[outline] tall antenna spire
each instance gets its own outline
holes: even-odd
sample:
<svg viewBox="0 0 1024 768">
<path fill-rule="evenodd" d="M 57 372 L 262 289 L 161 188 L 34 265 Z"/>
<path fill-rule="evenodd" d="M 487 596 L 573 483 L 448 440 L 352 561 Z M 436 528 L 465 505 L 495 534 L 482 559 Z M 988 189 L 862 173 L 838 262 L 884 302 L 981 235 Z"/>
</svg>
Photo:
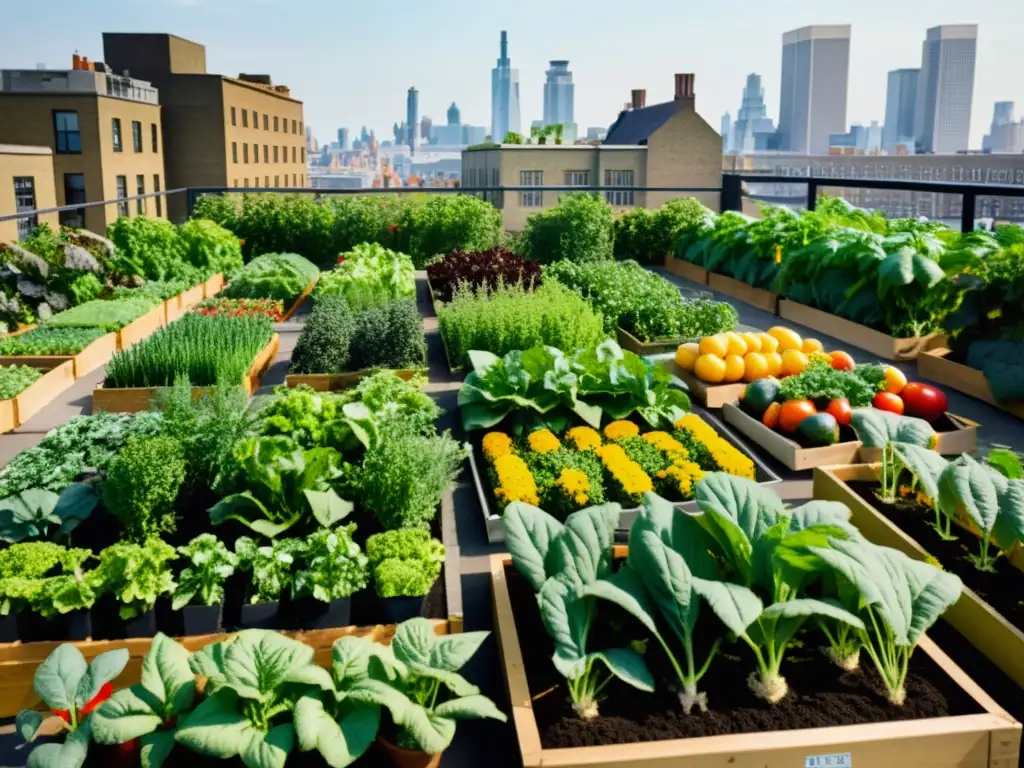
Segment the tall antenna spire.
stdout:
<svg viewBox="0 0 1024 768">
<path fill-rule="evenodd" d="M 507 60 L 507 52 L 508 46 L 507 35 L 507 31 L 503 30 L 501 32 L 501 59 L 503 62 Z"/>
</svg>

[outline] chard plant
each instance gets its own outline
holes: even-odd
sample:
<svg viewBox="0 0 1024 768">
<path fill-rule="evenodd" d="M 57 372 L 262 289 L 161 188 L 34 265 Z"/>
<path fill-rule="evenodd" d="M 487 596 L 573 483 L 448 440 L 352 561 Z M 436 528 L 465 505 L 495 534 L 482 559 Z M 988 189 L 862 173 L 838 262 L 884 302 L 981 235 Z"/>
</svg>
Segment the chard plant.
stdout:
<svg viewBox="0 0 1024 768">
<path fill-rule="evenodd" d="M 112 680 L 120 675 L 127 663 L 129 655 L 127 650 L 120 649 L 100 654 L 87 664 L 81 652 L 73 644 L 63 644 L 53 651 L 36 669 L 33 684 L 34 690 L 51 710 L 63 723 L 63 729 L 66 733 L 63 743 L 47 743 L 36 746 L 29 755 L 26 768 L 81 768 L 87 759 L 93 724 L 92 712 L 112 694 Z M 22 710 L 16 717 L 15 726 L 18 733 L 27 743 L 33 741 L 43 721 L 42 714 L 34 710 Z"/>
<path fill-rule="evenodd" d="M 173 595 L 172 608 L 177 611 L 191 603 L 204 606 L 220 605 L 224 598 L 224 583 L 234 572 L 239 562 L 238 555 L 232 552 L 212 534 L 200 534 L 186 545 L 178 548 L 179 554 L 188 559 L 190 564 L 182 570 Z"/>
<path fill-rule="evenodd" d="M 161 768 L 174 747 L 179 722 L 193 707 L 197 698 L 195 675 L 189 665 L 190 654 L 182 645 L 159 632 L 154 638 L 143 661 L 140 683 L 117 691 L 97 709 L 92 718 L 92 737 L 97 743 L 111 745 L 128 743 L 136 739 L 140 741 L 140 756 L 142 768 Z"/>
<path fill-rule="evenodd" d="M 587 508 L 568 515 L 564 525 L 547 513 L 533 506 L 518 502 L 508 505 L 504 514 L 507 541 L 514 566 L 527 580 L 537 594 L 542 621 L 555 646 L 552 663 L 565 678 L 574 710 L 584 721 L 597 717 L 600 694 L 612 679 L 617 678 L 641 691 L 654 691 L 653 678 L 641 655 L 633 648 L 590 649 L 588 643 L 590 630 L 597 612 L 596 595 L 588 593 L 588 587 L 610 576 L 614 536 L 620 513 L 619 504 L 609 504 Z"/>
</svg>

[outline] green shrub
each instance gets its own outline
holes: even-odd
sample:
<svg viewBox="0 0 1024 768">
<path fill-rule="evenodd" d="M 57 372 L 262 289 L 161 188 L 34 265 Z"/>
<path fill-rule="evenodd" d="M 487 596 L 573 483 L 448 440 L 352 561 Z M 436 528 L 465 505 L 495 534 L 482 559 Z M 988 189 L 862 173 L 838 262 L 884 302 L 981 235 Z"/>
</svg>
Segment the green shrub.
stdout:
<svg viewBox="0 0 1024 768">
<path fill-rule="evenodd" d="M 602 318 L 581 298 L 572 291 L 557 283 L 545 284 L 533 291 L 525 291 L 522 286 L 505 286 L 491 292 L 484 290 L 457 293 L 453 301 L 442 305 L 438 310 L 439 329 L 444 340 L 450 362 L 454 365 L 465 364 L 469 350 L 483 350 L 502 356 L 513 350 L 522 350 L 541 345 L 553 346 L 563 350 L 574 350 L 581 347 L 593 346 L 605 338 Z"/>
<path fill-rule="evenodd" d="M 271 321 L 265 317 L 242 317 L 210 316 L 190 313 L 130 348 L 115 354 L 107 367 L 106 387 L 160 387 L 173 385 L 178 377 L 186 376 L 194 387 L 205 387 L 219 383 L 240 384 L 257 356 L 270 340 L 272 333 Z"/>
<path fill-rule="evenodd" d="M 238 238 L 229 230 L 213 221 L 193 218 L 180 226 L 177 231 L 178 241 L 178 250 L 180 257 L 197 269 L 205 277 L 220 273 L 230 277 L 242 267 L 243 263 L 241 248 Z"/>
<path fill-rule="evenodd" d="M 502 214 L 489 203 L 471 195 L 457 194 L 437 194 L 428 196 L 424 202 L 406 205 L 398 231 L 399 241 L 412 258 L 417 267 L 422 269 L 428 259 L 455 249 L 474 251 L 491 248 L 500 241 L 502 230 Z"/>
<path fill-rule="evenodd" d="M 607 260 L 613 257 L 613 215 L 611 207 L 599 195 L 581 192 L 565 194 L 554 208 L 533 214 L 527 220 L 522 235 L 525 248 L 524 257 L 546 262 L 564 259 L 578 262 Z"/>
<path fill-rule="evenodd" d="M 420 368 L 426 365 L 426 345 L 422 322 L 415 301 L 410 299 L 394 301 L 384 306 L 366 310 L 356 317 L 350 347 L 351 367 L 356 370 L 380 367 L 394 369 Z"/>
<path fill-rule="evenodd" d="M 399 529 L 371 535 L 366 541 L 366 552 L 371 568 L 377 596 L 383 598 L 425 596 L 439 576 L 445 556 L 445 548 L 442 543 L 431 538 L 427 531 L 420 529 Z"/>
<path fill-rule="evenodd" d="M 303 293 L 310 283 L 318 277 L 319 269 L 307 259 L 295 253 L 270 253 L 254 259 L 237 272 L 228 286 L 222 291 L 222 295 L 228 298 L 263 298 L 287 300 L 294 299 Z"/>
<path fill-rule="evenodd" d="M 72 305 L 78 305 L 97 298 L 102 292 L 104 287 L 103 284 L 97 276 L 91 272 L 84 272 L 78 274 L 69 281 L 68 286 L 68 291 L 70 295 Z"/>
<path fill-rule="evenodd" d="M 335 252 L 344 254 L 361 244 L 376 243 L 391 249 L 398 240 L 397 233 L 405 205 L 398 195 L 344 195 L 335 197 L 331 202 L 334 217 L 332 239 Z"/>
<path fill-rule="evenodd" d="M 0 400 L 7 400 L 15 397 L 36 381 L 42 377 L 43 372 L 38 369 L 21 365 L 12 365 L 8 366 L 0 366 Z"/>
<path fill-rule="evenodd" d="M 300 253 L 318 264 L 331 264 L 337 252 L 333 245 L 333 215 L 330 207 L 317 202 L 307 195 L 266 193 L 243 195 L 241 209 L 233 224 L 234 233 L 244 241 L 243 250 L 247 260 L 262 254 L 283 253 Z"/>
<path fill-rule="evenodd" d="M 94 341 L 106 334 L 105 329 L 95 328 L 66 328 L 41 326 L 20 335 L 12 337 L 0 338 L 0 356 L 36 356 L 73 355 L 77 354 Z"/>
<path fill-rule="evenodd" d="M 329 296 L 343 297 L 353 311 L 379 306 L 398 298 L 414 298 L 416 294 L 415 271 L 411 258 L 405 254 L 385 249 L 376 243 L 362 243 L 338 257 L 338 264 L 330 271 L 322 274 L 314 293 L 314 299 Z"/>
<path fill-rule="evenodd" d="M 53 316 L 44 322 L 44 326 L 65 328 L 82 327 L 96 327 L 111 331 L 119 330 L 154 309 L 156 303 L 151 297 L 134 297 L 112 300 L 97 300 L 89 301 Z"/>
<path fill-rule="evenodd" d="M 356 323 L 353 315 L 345 300 L 335 296 L 327 296 L 317 301 L 305 324 L 292 354 L 291 373 L 300 374 L 333 374 L 349 370 L 350 347 Z"/>
<path fill-rule="evenodd" d="M 238 215 L 238 196 L 226 194 L 208 194 L 200 196 L 193 207 L 191 218 L 209 220 L 227 229 L 235 231 Z"/>
<path fill-rule="evenodd" d="M 197 270 L 181 260 L 178 251 L 177 230 L 168 220 L 138 216 L 130 218 L 123 216 L 107 227 L 107 237 L 117 246 L 117 257 L 113 265 L 114 272 L 127 277 L 138 276 L 147 280 L 192 279 L 197 276 Z"/>
<path fill-rule="evenodd" d="M 186 462 L 183 446 L 178 440 L 165 436 L 130 438 L 111 466 L 103 488 L 103 501 L 108 511 L 120 521 L 126 538 L 136 542 L 164 533 L 172 533 L 176 528 L 174 505 L 179 490 L 185 479 Z"/>
<path fill-rule="evenodd" d="M 635 208 L 616 217 L 614 223 L 614 255 L 616 259 L 630 259 L 645 264 L 662 265 L 666 256 L 673 252 L 675 242 L 679 233 L 694 226 L 698 219 L 710 212 L 705 206 L 694 198 L 676 198 L 654 210 Z"/>
</svg>

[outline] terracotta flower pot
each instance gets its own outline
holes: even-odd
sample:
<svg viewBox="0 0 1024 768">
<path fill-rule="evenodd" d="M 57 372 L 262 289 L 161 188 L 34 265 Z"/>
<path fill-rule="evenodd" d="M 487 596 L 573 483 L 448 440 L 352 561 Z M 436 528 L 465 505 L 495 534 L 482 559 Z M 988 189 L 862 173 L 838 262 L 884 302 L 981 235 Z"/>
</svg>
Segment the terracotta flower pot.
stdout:
<svg viewBox="0 0 1024 768">
<path fill-rule="evenodd" d="M 381 736 L 378 736 L 377 740 L 396 768 L 436 768 L 440 765 L 441 753 L 431 755 L 421 751 L 404 749 L 393 744 Z"/>
</svg>

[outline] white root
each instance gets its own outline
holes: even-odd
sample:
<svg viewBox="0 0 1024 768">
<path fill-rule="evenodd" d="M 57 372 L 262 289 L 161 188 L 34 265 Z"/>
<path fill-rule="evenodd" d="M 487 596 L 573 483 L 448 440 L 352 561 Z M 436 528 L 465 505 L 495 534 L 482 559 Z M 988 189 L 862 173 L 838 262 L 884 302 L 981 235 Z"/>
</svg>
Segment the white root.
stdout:
<svg viewBox="0 0 1024 768">
<path fill-rule="evenodd" d="M 708 711 L 708 703 L 707 694 L 702 692 L 698 692 L 694 686 L 686 686 L 683 692 L 678 694 L 679 700 L 683 710 L 686 715 L 690 714 L 695 705 L 702 713 Z"/>
<path fill-rule="evenodd" d="M 579 717 L 584 721 L 591 720 L 599 716 L 597 701 L 593 699 L 585 699 L 573 704 L 573 708 Z"/>
<path fill-rule="evenodd" d="M 841 656 L 837 650 L 831 647 L 823 647 L 819 649 L 830 661 L 842 669 L 846 672 L 855 672 L 859 667 L 859 649 L 845 656 Z"/>
<path fill-rule="evenodd" d="M 748 687 L 759 697 L 772 704 L 777 703 L 783 699 L 788 692 L 788 686 L 784 678 L 780 676 L 776 676 L 766 680 L 762 679 L 757 673 L 751 673 L 747 681 Z"/>
<path fill-rule="evenodd" d="M 897 689 L 891 690 L 888 697 L 891 704 L 895 706 L 903 706 L 906 699 L 906 690 L 902 685 Z"/>
</svg>

